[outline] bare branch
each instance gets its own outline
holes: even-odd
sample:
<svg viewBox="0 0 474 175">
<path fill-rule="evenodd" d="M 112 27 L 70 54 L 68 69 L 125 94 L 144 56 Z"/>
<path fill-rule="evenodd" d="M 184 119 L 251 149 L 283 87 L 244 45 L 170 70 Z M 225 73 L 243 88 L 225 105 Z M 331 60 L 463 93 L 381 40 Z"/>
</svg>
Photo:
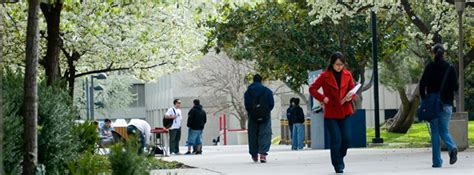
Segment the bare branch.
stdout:
<svg viewBox="0 0 474 175">
<path fill-rule="evenodd" d="M 339 1 L 337 3 L 342 5 L 346 7 L 347 8 L 352 11 L 353 9 L 351 6 L 341 0 L 337 0 Z"/>
<path fill-rule="evenodd" d="M 96 70 L 82 73 L 77 74 L 75 77 L 76 78 L 83 76 L 89 75 L 92 74 L 101 73 L 117 71 L 123 70 L 127 70 L 135 68 L 134 65 L 135 67 L 138 63 L 138 62 L 129 67 L 111 68 L 110 67 L 105 69 Z M 164 62 L 164 63 L 157 64 L 149 66 L 141 67 L 136 67 L 139 69 L 149 69 L 164 65 L 169 64 L 168 62 Z M 175 63 L 170 63 L 173 64 Z"/>
<path fill-rule="evenodd" d="M 6 13 L 10 20 L 12 21 L 13 25 L 15 28 L 17 32 L 21 32 L 20 31 L 18 27 L 17 23 L 8 11 L 6 11 Z M 2 4 L 4 8 L 6 8 L 5 4 Z"/>
<path fill-rule="evenodd" d="M 408 0 L 401 0 L 401 3 L 410 20 L 417 26 L 420 31 L 426 35 L 427 35 L 431 32 L 430 31 L 426 24 L 417 16 L 416 15 L 411 6 Z"/>
</svg>

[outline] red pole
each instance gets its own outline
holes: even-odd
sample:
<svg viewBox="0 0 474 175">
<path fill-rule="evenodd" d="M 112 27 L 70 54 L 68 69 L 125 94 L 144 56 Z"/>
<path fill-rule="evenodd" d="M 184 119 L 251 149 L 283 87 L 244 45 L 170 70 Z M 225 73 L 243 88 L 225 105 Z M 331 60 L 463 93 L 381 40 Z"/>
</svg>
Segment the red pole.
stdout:
<svg viewBox="0 0 474 175">
<path fill-rule="evenodd" d="M 227 130 L 227 125 L 226 118 L 226 114 L 223 115 L 223 119 L 224 127 L 223 125 L 224 129 L 224 145 L 227 145 L 227 139 L 226 141 L 227 136 L 226 138 Z"/>
<path fill-rule="evenodd" d="M 222 116 L 219 115 L 219 131 L 222 131 Z"/>
</svg>

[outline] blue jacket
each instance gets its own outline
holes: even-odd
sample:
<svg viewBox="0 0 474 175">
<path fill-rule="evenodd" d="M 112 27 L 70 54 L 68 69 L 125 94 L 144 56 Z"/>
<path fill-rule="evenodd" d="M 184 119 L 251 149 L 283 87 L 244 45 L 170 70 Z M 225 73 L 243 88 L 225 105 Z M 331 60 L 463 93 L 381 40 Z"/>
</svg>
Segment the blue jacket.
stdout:
<svg viewBox="0 0 474 175">
<path fill-rule="evenodd" d="M 259 82 L 255 82 L 250 85 L 244 95 L 244 101 L 246 110 L 249 111 L 251 108 L 252 99 L 257 97 L 264 93 L 265 93 L 265 98 L 268 105 L 269 103 L 269 108 L 272 109 L 273 109 L 274 105 L 273 92 L 268 88 L 264 86 L 260 83 Z"/>
<path fill-rule="evenodd" d="M 290 105 L 287 110 L 286 117 L 287 115 L 287 119 L 289 123 L 289 125 L 292 125 L 293 123 L 291 116 L 292 117 L 291 115 L 293 111 L 293 106 Z"/>
</svg>

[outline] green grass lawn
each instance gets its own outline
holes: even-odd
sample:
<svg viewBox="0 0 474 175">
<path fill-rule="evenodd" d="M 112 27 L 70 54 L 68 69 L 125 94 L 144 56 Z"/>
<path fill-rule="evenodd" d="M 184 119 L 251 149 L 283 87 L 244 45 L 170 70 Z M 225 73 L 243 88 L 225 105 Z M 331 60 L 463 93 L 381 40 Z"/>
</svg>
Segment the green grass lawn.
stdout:
<svg viewBox="0 0 474 175">
<path fill-rule="evenodd" d="M 414 123 L 407 134 L 390 133 L 383 129 L 381 131 L 381 136 L 384 140 L 384 144 L 385 143 L 389 145 L 384 146 L 384 148 L 411 148 L 430 147 L 430 137 L 426 123 Z M 470 121 L 468 124 L 468 135 L 470 143 L 469 145 L 472 147 L 474 146 L 474 121 Z M 375 138 L 375 133 L 374 129 L 367 129 L 367 141 L 369 144 L 374 136 Z"/>
</svg>

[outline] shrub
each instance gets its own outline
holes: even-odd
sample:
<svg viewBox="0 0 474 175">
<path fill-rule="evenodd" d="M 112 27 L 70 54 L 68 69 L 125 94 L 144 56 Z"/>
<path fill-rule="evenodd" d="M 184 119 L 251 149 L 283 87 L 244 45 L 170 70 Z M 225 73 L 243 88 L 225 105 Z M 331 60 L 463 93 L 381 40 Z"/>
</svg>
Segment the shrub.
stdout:
<svg viewBox="0 0 474 175">
<path fill-rule="evenodd" d="M 113 175 L 136 175 L 147 174 L 147 170 L 145 170 L 145 156 L 139 155 L 137 152 L 137 144 L 134 144 L 133 137 L 132 137 L 124 144 L 119 143 L 112 146 L 111 153 L 109 154 L 109 158 L 111 165 Z"/>
<path fill-rule="evenodd" d="M 107 156 L 95 154 L 91 152 L 88 151 L 83 154 L 80 157 L 76 162 L 71 162 L 68 164 L 69 170 L 72 175 L 96 175 L 102 173 L 109 173 L 111 172 L 110 167 L 110 162 L 107 157 Z"/>
<path fill-rule="evenodd" d="M 46 87 L 43 81 L 38 92 L 39 100 L 38 106 L 39 108 L 38 124 L 39 128 L 38 145 L 38 160 L 40 164 L 44 164 L 47 174 L 64 174 L 67 166 L 67 162 L 72 161 L 78 157 L 78 149 L 80 142 L 74 130 L 75 120 L 78 115 L 78 113 L 72 104 L 72 100 L 67 91 L 57 86 Z"/>
<path fill-rule="evenodd" d="M 4 102 L 3 101 L 4 119 L 4 140 L 3 144 L 4 148 L 2 155 L 4 159 L 4 167 L 7 174 L 21 174 L 21 164 L 23 156 L 22 150 L 22 146 L 23 142 L 22 137 L 23 129 L 22 118 L 20 114 L 23 98 L 23 92 L 22 88 L 17 88 L 23 86 L 23 79 L 15 74 L 11 72 L 7 72 L 2 78 L 3 86 L 2 86 Z"/>
<path fill-rule="evenodd" d="M 77 138 L 78 149 L 79 153 L 90 152 L 94 152 L 95 147 L 99 140 L 99 138 L 95 124 L 91 121 L 87 121 L 83 123 L 75 125 L 74 128 L 74 132 Z"/>
<path fill-rule="evenodd" d="M 78 152 L 78 138 L 73 129 L 74 124 L 74 120 L 78 114 L 72 103 L 66 89 L 59 86 L 55 86 L 47 87 L 45 83 L 41 82 L 38 88 L 38 161 L 40 170 L 43 166 L 47 174 L 64 174 L 67 169 L 67 163 L 77 158 Z M 5 135 L 4 142 L 4 153 L 3 151 L 5 169 L 7 174 L 21 174 L 21 163 L 23 158 L 22 147 L 23 142 L 22 137 L 23 129 L 22 114 L 23 92 L 23 78 L 20 73 L 7 70 L 2 78 L 3 78 L 4 103 L 3 104 L 5 125 L 4 130 Z"/>
</svg>

